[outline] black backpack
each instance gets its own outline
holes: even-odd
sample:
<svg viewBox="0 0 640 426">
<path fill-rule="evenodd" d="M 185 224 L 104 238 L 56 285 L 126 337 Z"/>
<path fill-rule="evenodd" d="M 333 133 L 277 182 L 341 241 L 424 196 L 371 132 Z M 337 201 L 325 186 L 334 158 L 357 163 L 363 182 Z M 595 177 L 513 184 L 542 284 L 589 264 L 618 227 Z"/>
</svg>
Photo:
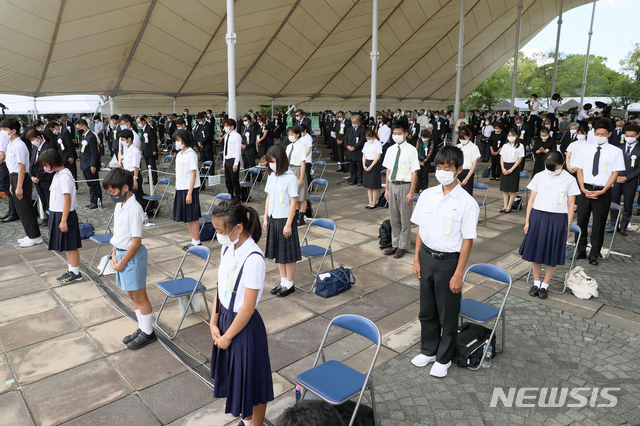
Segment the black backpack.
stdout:
<svg viewBox="0 0 640 426">
<path fill-rule="evenodd" d="M 381 250 L 392 246 L 392 231 L 389 218 L 380 225 L 379 232 L 379 245 Z"/>
<path fill-rule="evenodd" d="M 454 354 L 452 358 L 452 362 L 456 362 L 457 366 L 463 368 L 478 366 L 481 361 L 485 344 L 491 334 L 491 330 L 478 324 L 465 322 L 459 327 Z M 492 359 L 496 354 L 496 338 L 495 333 L 491 340 L 492 352 Z"/>
<path fill-rule="evenodd" d="M 373 412 L 372 408 L 363 404 L 360 404 L 354 422 L 354 426 L 375 426 Z M 343 421 L 344 425 L 348 425 L 353 415 L 356 403 L 351 400 L 335 407 Z"/>
<path fill-rule="evenodd" d="M 385 197 L 384 192 L 379 198 L 377 204 L 378 207 L 383 208 L 387 208 L 388 206 L 388 202 Z"/>
<path fill-rule="evenodd" d="M 517 211 L 521 210 L 523 206 L 522 203 L 522 196 L 516 196 L 514 199 L 514 201 L 511 210 L 513 210 Z"/>
</svg>

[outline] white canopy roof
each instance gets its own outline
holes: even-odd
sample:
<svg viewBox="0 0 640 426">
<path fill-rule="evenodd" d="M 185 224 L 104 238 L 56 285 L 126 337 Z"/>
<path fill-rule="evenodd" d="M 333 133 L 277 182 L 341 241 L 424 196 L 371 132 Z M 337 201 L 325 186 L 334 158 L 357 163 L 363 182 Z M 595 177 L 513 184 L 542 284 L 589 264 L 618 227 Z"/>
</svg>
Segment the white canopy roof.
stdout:
<svg viewBox="0 0 640 426">
<path fill-rule="evenodd" d="M 96 94 L 120 97 L 134 95 L 143 104 L 170 104 L 174 96 L 186 107 L 189 97 L 200 97 L 209 102 L 224 104 L 227 94 L 226 27 L 225 0 L 91 0 L 0 0 L 3 4 L 0 19 L 1 59 L 0 92 L 33 96 L 72 94 Z M 344 105 L 351 108 L 368 107 L 370 67 L 372 1 L 366 0 L 236 0 L 236 70 L 238 103 L 295 103 L 314 99 L 313 110 Z M 380 107 L 449 106 L 454 100 L 460 0 L 379 0 L 379 49 L 378 90 Z M 468 94 L 512 56 L 516 38 L 517 0 L 466 0 L 466 11 L 462 97 Z M 558 15 L 560 0 L 524 0 L 521 46 Z M 565 11 L 594 0 L 564 0 Z"/>
</svg>

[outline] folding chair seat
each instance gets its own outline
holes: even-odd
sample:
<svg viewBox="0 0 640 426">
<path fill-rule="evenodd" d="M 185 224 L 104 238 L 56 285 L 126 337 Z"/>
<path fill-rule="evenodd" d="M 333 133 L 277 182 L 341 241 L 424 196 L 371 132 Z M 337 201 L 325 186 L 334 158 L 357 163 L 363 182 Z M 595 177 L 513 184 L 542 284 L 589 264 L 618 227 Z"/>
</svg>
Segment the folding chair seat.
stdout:
<svg viewBox="0 0 640 426">
<path fill-rule="evenodd" d="M 335 222 L 329 219 L 314 219 L 307 228 L 300 247 L 302 256 L 308 259 L 311 274 L 316 278 L 320 273 L 327 255 L 329 255 L 331 260 L 332 269 L 335 269 L 334 264 L 333 254 L 331 249 L 331 245 L 337 229 Z M 317 245 L 312 245 L 308 244 L 308 236 L 310 229 L 315 226 L 317 226 L 332 231 L 327 247 L 321 247 Z M 312 259 L 317 258 L 322 256 L 322 259 L 316 273 L 314 273 L 312 265 Z M 305 290 L 299 287 L 299 289 L 305 292 L 313 292 L 316 282 L 315 278 L 309 291 Z"/>
<path fill-rule="evenodd" d="M 164 293 L 165 297 L 156 317 L 155 323 L 156 328 L 171 339 L 175 338 L 180 329 L 184 319 L 191 309 L 193 314 L 206 323 L 209 323 L 211 315 L 206 297 L 206 288 L 201 281 L 210 259 L 210 250 L 206 247 L 199 245 L 188 249 L 184 254 L 173 280 L 161 282 L 157 284 L 158 289 Z M 163 330 L 159 325 L 159 319 L 168 299 L 171 298 L 185 297 L 189 297 L 187 305 L 181 317 L 178 325 L 175 331 L 171 336 Z M 188 255 L 194 255 L 204 260 L 204 265 L 197 280 L 189 277 L 185 278 L 182 271 L 182 267 Z M 209 319 L 205 319 L 193 310 L 192 300 L 199 294 L 203 294 L 202 295 Z M 182 278 L 177 278 L 179 274 Z"/>
<path fill-rule="evenodd" d="M 311 369 L 298 375 L 296 381 L 302 388 L 302 399 L 308 391 L 331 405 L 340 405 L 358 394 L 358 399 L 348 426 L 353 425 L 365 391 L 368 387 L 370 391 L 372 407 L 374 416 L 374 423 L 378 422 L 374 387 L 371 375 L 381 347 L 381 333 L 374 323 L 363 317 L 355 315 L 342 315 L 333 319 L 328 325 Z M 326 361 L 323 349 L 330 330 L 333 325 L 353 332 L 368 339 L 375 344 L 376 350 L 366 375 L 361 373 L 346 365 L 336 360 Z M 318 364 L 320 356 L 322 356 L 322 363 Z"/>
<path fill-rule="evenodd" d="M 168 198 L 166 195 L 169 186 L 170 180 L 169 178 L 162 178 L 157 182 L 155 189 L 157 189 L 159 185 L 165 185 L 164 191 L 163 191 L 162 195 L 157 194 L 149 195 L 144 195 L 142 199 L 149 201 L 157 201 L 158 205 L 151 220 L 152 223 L 155 219 L 160 209 L 162 202 Z M 147 203 L 147 205 L 145 209 L 145 213 L 149 213 L 146 211 L 151 203 Z"/>
<path fill-rule="evenodd" d="M 502 320 L 502 341 L 500 350 L 494 347 L 495 353 L 500 353 L 504 350 L 505 338 L 505 317 L 504 308 L 512 286 L 512 279 L 509 273 L 502 268 L 494 265 L 486 264 L 476 264 L 469 267 L 465 272 L 463 279 L 463 283 L 470 272 L 504 283 L 508 285 L 504 298 L 499 309 L 491 305 L 470 299 L 462 299 L 459 317 L 475 323 L 482 324 L 495 320 L 488 342 L 491 342 L 496 332 L 498 323 Z M 482 360 L 488 349 L 488 345 L 484 348 Z M 469 369 L 474 370 L 480 369 L 481 363 L 477 366 Z"/>
<path fill-rule="evenodd" d="M 309 196 L 308 199 L 310 201 L 319 203 L 317 207 L 315 208 L 314 219 L 316 219 L 319 209 L 320 204 L 324 203 L 325 211 L 328 219 L 328 209 L 325 196 L 328 186 L 328 181 L 325 179 L 314 179 L 311 183 L 311 185 L 315 185 L 324 187 L 324 189 L 321 196 Z"/>
<path fill-rule="evenodd" d="M 203 163 L 199 171 L 200 185 L 200 190 L 202 190 L 206 189 L 206 179 L 211 175 L 211 171 L 213 168 L 213 162 L 209 160 L 204 162 Z"/>
<path fill-rule="evenodd" d="M 97 244 L 97 246 L 89 265 L 89 268 L 100 276 L 104 273 L 104 268 L 102 271 L 98 269 L 93 267 L 93 264 L 101 246 L 110 242 L 110 241 L 113 236 L 111 229 L 111 225 L 113 220 L 113 214 L 112 214 L 102 235 L 95 235 L 90 237 L 89 240 Z"/>
</svg>

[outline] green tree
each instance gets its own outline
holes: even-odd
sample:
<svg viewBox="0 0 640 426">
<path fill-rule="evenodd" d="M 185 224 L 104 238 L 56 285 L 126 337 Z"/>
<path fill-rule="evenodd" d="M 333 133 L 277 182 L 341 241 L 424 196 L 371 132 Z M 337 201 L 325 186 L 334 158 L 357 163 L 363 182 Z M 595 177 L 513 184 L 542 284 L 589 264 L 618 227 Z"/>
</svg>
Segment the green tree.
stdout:
<svg viewBox="0 0 640 426">
<path fill-rule="evenodd" d="M 462 105 L 462 110 L 470 109 L 471 107 L 479 109 L 486 109 L 490 110 L 495 105 L 510 96 L 511 80 L 511 72 L 507 63 L 505 64 L 480 85 L 465 99 Z"/>
<path fill-rule="evenodd" d="M 621 75 L 617 81 L 611 86 L 611 90 L 609 91 L 611 100 L 611 105 L 616 108 L 627 109 L 631 103 L 640 102 L 640 81 L 637 81 L 625 75 Z"/>
<path fill-rule="evenodd" d="M 621 64 L 623 70 L 631 75 L 632 79 L 636 81 L 636 82 L 640 82 L 640 43 L 635 43 L 633 49 L 629 52 L 624 60 L 620 61 L 620 66 Z"/>
</svg>

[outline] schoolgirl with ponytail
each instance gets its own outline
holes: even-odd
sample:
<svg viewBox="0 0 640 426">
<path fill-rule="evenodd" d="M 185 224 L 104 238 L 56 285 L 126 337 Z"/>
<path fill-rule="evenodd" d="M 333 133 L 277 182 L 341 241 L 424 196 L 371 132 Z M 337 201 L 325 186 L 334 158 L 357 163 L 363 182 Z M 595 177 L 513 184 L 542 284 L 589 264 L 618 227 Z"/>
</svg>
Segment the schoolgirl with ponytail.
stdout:
<svg viewBox="0 0 640 426">
<path fill-rule="evenodd" d="M 222 245 L 220 264 L 218 270 L 218 284 L 214 302 L 215 308 L 211 318 L 210 327 L 214 345 L 211 360 L 211 376 L 214 380 L 214 398 L 226 398 L 225 412 L 241 418 L 244 425 L 263 425 L 267 404 L 274 399 L 266 329 L 261 317 L 256 308 L 263 292 L 266 266 L 263 253 L 257 244 L 262 234 L 262 229 L 257 211 L 236 200 L 222 201 L 214 207 L 211 216 L 218 240 Z"/>
</svg>

